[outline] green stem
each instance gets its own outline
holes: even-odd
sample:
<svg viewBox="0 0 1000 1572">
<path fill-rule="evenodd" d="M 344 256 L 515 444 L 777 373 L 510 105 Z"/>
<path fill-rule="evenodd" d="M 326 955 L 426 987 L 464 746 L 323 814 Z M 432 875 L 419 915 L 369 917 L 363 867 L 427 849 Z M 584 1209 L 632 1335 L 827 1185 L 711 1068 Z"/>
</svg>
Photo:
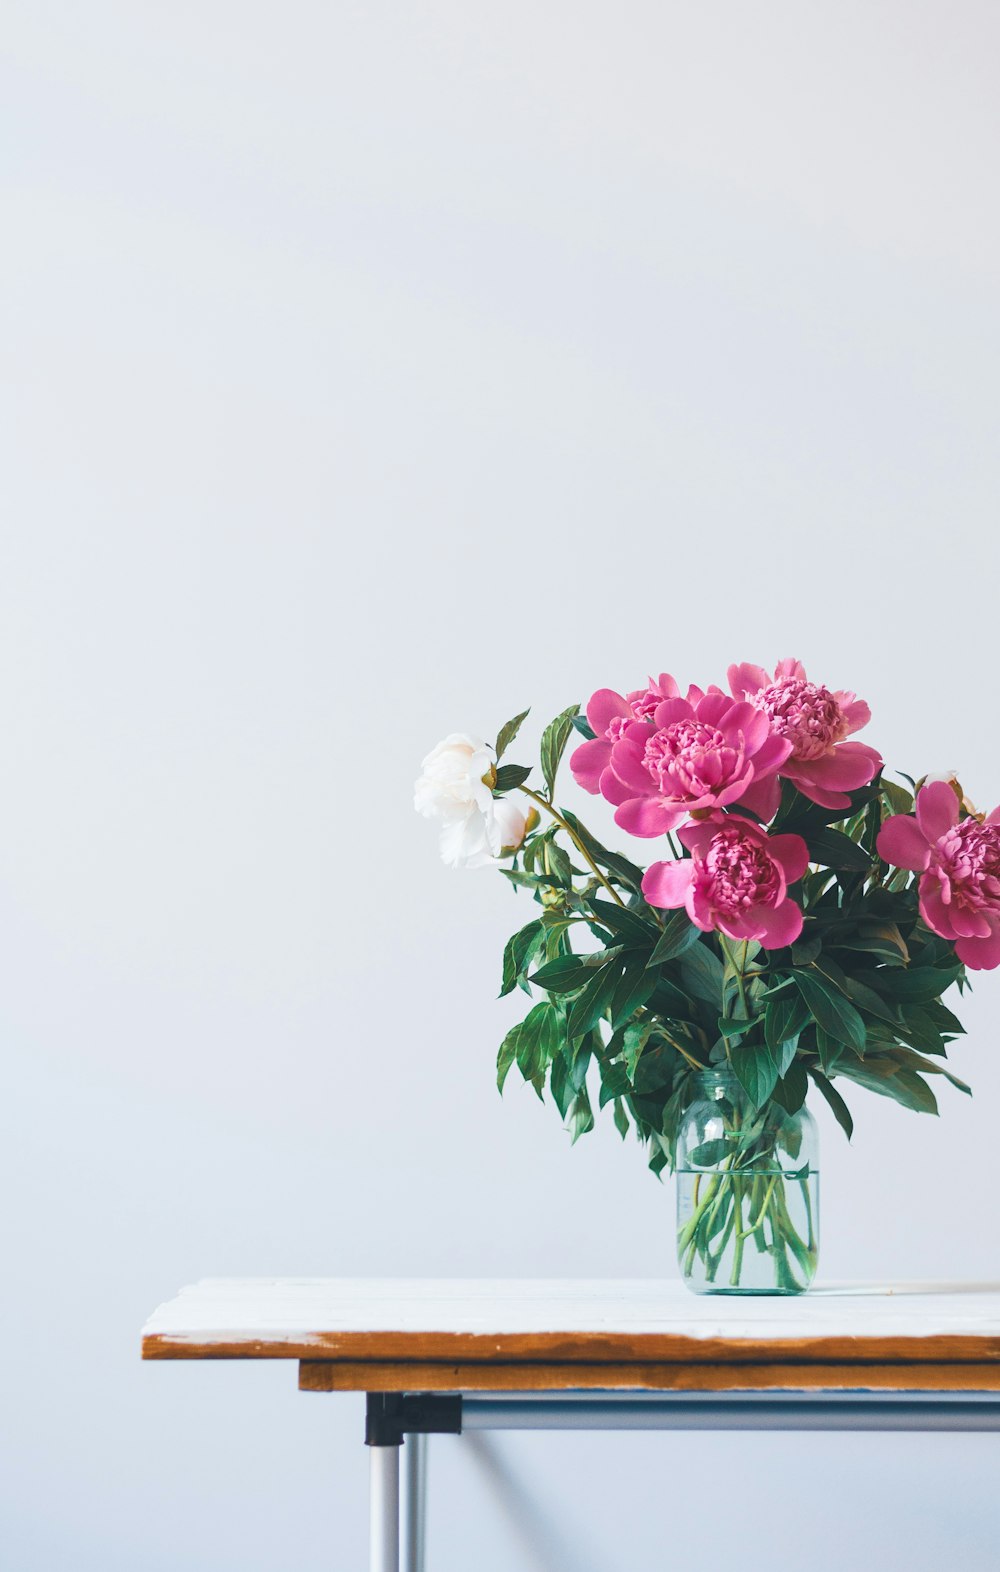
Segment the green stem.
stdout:
<svg viewBox="0 0 1000 1572">
<path fill-rule="evenodd" d="M 607 891 L 615 903 L 624 908 L 625 903 L 599 868 L 584 845 L 569 824 L 547 799 L 526 786 L 521 785 L 518 789 L 546 811 L 569 836 L 575 846 L 594 874 Z"/>
</svg>

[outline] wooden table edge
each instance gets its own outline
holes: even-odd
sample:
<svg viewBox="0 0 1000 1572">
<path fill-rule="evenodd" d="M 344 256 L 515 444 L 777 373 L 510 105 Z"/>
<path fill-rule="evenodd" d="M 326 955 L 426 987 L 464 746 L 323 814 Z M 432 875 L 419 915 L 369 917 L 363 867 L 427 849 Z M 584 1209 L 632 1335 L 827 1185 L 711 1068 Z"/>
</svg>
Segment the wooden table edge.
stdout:
<svg viewBox="0 0 1000 1572">
<path fill-rule="evenodd" d="M 384 1364 L 427 1361 L 473 1364 L 615 1365 L 619 1364 L 676 1365 L 775 1364 L 808 1362 L 944 1364 L 967 1363 L 1000 1365 L 1000 1335 L 852 1336 L 823 1336 L 788 1339 L 694 1338 L 669 1334 L 495 1334 L 376 1332 L 325 1332 L 268 1336 L 244 1334 L 235 1329 L 211 1333 L 147 1332 L 142 1339 L 141 1352 L 143 1360 L 258 1359 L 334 1360 Z"/>
<path fill-rule="evenodd" d="M 305 1360 L 299 1362 L 299 1390 L 314 1392 L 388 1392 L 411 1391 L 444 1392 L 530 1392 L 582 1390 L 666 1392 L 856 1391 L 939 1392 L 1000 1391 L 1000 1363 L 885 1363 L 807 1362 L 685 1363 L 548 1364 L 488 1363 L 451 1363 L 443 1361 L 373 1362 Z"/>
</svg>

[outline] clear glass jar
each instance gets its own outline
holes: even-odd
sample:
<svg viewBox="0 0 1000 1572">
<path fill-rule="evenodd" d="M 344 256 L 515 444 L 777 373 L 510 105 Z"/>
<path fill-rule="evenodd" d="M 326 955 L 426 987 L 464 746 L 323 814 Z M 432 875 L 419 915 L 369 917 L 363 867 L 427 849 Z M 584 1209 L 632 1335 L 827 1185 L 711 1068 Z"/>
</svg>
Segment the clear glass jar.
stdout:
<svg viewBox="0 0 1000 1572">
<path fill-rule="evenodd" d="M 689 1107 L 679 1133 L 676 1153 L 678 1256 L 685 1283 L 696 1293 L 793 1294 L 807 1290 L 815 1274 L 818 1256 L 819 1222 L 818 1142 L 814 1119 L 804 1107 L 790 1116 L 773 1102 L 756 1111 L 733 1073 L 724 1067 L 703 1073 L 698 1099 Z"/>
</svg>

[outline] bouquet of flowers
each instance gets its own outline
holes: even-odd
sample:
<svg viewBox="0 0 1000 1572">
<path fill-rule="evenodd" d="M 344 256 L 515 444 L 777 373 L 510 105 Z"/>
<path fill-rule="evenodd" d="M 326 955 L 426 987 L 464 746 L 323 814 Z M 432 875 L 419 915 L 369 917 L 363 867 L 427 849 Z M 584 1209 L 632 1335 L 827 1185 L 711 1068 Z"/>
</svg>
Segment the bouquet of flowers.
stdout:
<svg viewBox="0 0 1000 1572">
<path fill-rule="evenodd" d="M 540 739 L 540 778 L 531 785 L 532 767 L 506 761 L 527 711 L 502 726 L 494 747 L 466 734 L 450 735 L 426 757 L 416 788 L 417 811 L 441 821 L 441 852 L 451 866 L 497 865 L 507 882 L 530 893 L 537 911 L 505 945 L 501 995 L 519 988 L 534 1002 L 499 1046 L 498 1085 L 514 1069 L 557 1108 L 574 1140 L 594 1125 L 593 1102 L 609 1107 L 623 1139 L 633 1126 L 654 1171 L 675 1167 L 682 1178 L 679 1244 L 684 1273 L 708 1290 L 721 1284 L 726 1263 L 729 1287 L 795 1291 L 809 1283 L 816 1261 L 815 1158 L 802 1107 L 811 1088 L 824 1098 L 849 1138 L 853 1122 L 841 1089 L 863 1087 L 919 1112 L 937 1112 L 929 1078 L 941 1076 L 969 1091 L 946 1067 L 947 1047 L 964 1028 L 941 996 L 967 985 L 967 972 L 1000 966 L 1000 811 L 977 813 L 955 779 L 889 781 L 879 752 L 854 736 L 871 719 L 867 703 L 809 680 L 798 660 L 783 660 L 773 674 L 748 663 L 729 667 L 727 688 L 681 688 L 666 674 L 625 695 L 606 688 L 557 715 Z M 621 830 L 656 844 L 656 859 L 644 866 L 602 844 L 556 796 L 557 771 L 573 733 L 582 738 L 568 760 L 575 783 L 607 804 Z M 748 1279 L 745 1253 L 759 1259 Z"/>
</svg>

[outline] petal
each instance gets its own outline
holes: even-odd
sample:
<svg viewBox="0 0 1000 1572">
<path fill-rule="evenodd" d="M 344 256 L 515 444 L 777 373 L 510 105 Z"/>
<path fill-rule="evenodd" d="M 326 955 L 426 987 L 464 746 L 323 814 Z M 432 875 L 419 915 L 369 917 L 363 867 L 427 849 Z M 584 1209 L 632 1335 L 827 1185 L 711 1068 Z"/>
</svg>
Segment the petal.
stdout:
<svg viewBox="0 0 1000 1572">
<path fill-rule="evenodd" d="M 628 703 L 621 694 L 609 689 L 596 690 L 586 705 L 586 714 L 588 722 L 599 738 L 604 735 L 613 719 L 630 713 Z"/>
<path fill-rule="evenodd" d="M 782 767 L 791 754 L 793 744 L 787 739 L 775 734 L 769 734 L 753 755 L 754 774 L 757 778 L 771 774 Z"/>
<path fill-rule="evenodd" d="M 633 790 L 622 783 L 615 773 L 613 768 L 609 766 L 601 774 L 599 788 L 601 795 L 608 801 L 617 806 L 625 802 L 634 796 Z"/>
<path fill-rule="evenodd" d="M 809 852 L 805 840 L 797 834 L 790 833 L 770 836 L 767 841 L 767 852 L 780 866 L 788 883 L 794 883 L 803 876 L 809 863 Z"/>
<path fill-rule="evenodd" d="M 931 871 L 924 874 L 919 882 L 919 905 L 921 914 L 928 926 L 942 937 L 952 940 L 956 937 L 951 918 L 950 906 L 944 900 L 945 891 L 942 880 L 936 872 Z"/>
<path fill-rule="evenodd" d="M 989 814 L 985 820 L 985 823 L 991 825 L 1000 825 L 1000 807 L 998 807 Z"/>
<path fill-rule="evenodd" d="M 720 815 L 699 821 L 692 820 L 682 825 L 678 831 L 678 838 L 686 848 L 700 854 L 706 850 L 721 822 L 725 822 Z"/>
<path fill-rule="evenodd" d="M 871 719 L 870 708 L 866 702 L 855 699 L 853 695 L 841 695 L 837 694 L 838 703 L 842 699 L 841 707 L 842 713 L 846 721 L 849 735 L 867 725 Z"/>
<path fill-rule="evenodd" d="M 727 676 L 732 694 L 736 699 L 742 699 L 747 694 L 756 692 L 770 685 L 770 677 L 762 667 L 746 663 L 729 665 Z"/>
<path fill-rule="evenodd" d="M 642 893 L 650 905 L 660 908 L 676 908 L 685 904 L 694 873 L 694 864 L 689 858 L 681 861 L 665 861 L 652 864 L 644 875 L 642 882 Z"/>
<path fill-rule="evenodd" d="M 916 799 L 916 818 L 922 832 L 930 844 L 937 842 L 959 822 L 959 802 L 955 792 L 947 781 L 936 781 L 924 786 L 918 793 Z"/>
<path fill-rule="evenodd" d="M 894 815 L 886 820 L 879 831 L 876 844 L 879 856 L 886 862 L 896 867 L 921 872 L 927 869 L 930 858 L 930 849 L 926 838 L 913 817 L 908 815 Z"/>
<path fill-rule="evenodd" d="M 882 766 L 881 754 L 862 742 L 845 742 L 835 746 L 830 752 L 814 760 L 794 759 L 794 776 L 791 769 L 785 769 L 784 773 L 797 780 L 801 779 L 834 791 L 852 791 L 868 783 Z"/>
<path fill-rule="evenodd" d="M 776 667 L 774 677 L 775 682 L 790 678 L 806 681 L 806 671 L 801 662 L 793 658 L 786 658 L 779 661 Z"/>
<path fill-rule="evenodd" d="M 658 797 L 630 798 L 617 808 L 614 817 L 617 824 L 631 834 L 645 838 L 652 838 L 666 833 L 684 816 L 682 812 L 668 809 Z"/>
<path fill-rule="evenodd" d="M 691 705 L 684 698 L 676 697 L 664 700 L 655 710 L 653 719 L 656 728 L 661 729 L 679 720 L 693 719 L 694 712 Z"/>
<path fill-rule="evenodd" d="M 678 684 L 671 674 L 661 673 L 655 682 L 650 677 L 650 688 L 662 694 L 664 698 L 681 696 Z"/>
<path fill-rule="evenodd" d="M 1000 963 L 1000 924 L 991 931 L 990 937 L 976 938 L 960 938 L 955 945 L 956 954 L 965 965 L 974 970 L 984 970 L 995 969 Z"/>
<path fill-rule="evenodd" d="M 960 937 L 987 937 L 993 929 L 985 913 L 953 902 L 949 908 L 953 928 L 956 935 Z"/>
<path fill-rule="evenodd" d="M 733 736 L 739 728 L 744 711 L 750 714 L 756 713 L 751 706 L 740 701 L 735 702 L 729 697 L 717 691 L 708 693 L 698 701 L 694 709 L 694 713 L 697 719 L 707 725 L 718 726 L 728 733 L 728 722 L 733 718 Z"/>
<path fill-rule="evenodd" d="M 754 921 L 756 937 L 765 949 L 781 948 L 794 942 L 801 933 L 803 925 L 803 912 L 793 899 L 786 899 L 771 907 L 762 906 L 751 909 L 747 916 Z"/>
<path fill-rule="evenodd" d="M 648 796 L 656 793 L 656 788 L 651 776 L 642 763 L 640 751 L 633 738 L 627 736 L 613 746 L 611 754 L 611 767 L 620 781 L 630 788 L 632 796 Z"/>
<path fill-rule="evenodd" d="M 757 776 L 755 757 L 754 778 L 739 800 L 739 806 L 747 808 L 765 822 L 773 818 L 780 805 L 781 789 L 779 776 L 772 772 L 762 779 Z"/>
<path fill-rule="evenodd" d="M 585 741 L 575 749 L 569 760 L 570 769 L 574 779 L 581 787 L 592 794 L 597 794 L 600 790 L 601 775 L 609 764 L 612 748 L 611 743 L 602 738 Z"/>
</svg>

